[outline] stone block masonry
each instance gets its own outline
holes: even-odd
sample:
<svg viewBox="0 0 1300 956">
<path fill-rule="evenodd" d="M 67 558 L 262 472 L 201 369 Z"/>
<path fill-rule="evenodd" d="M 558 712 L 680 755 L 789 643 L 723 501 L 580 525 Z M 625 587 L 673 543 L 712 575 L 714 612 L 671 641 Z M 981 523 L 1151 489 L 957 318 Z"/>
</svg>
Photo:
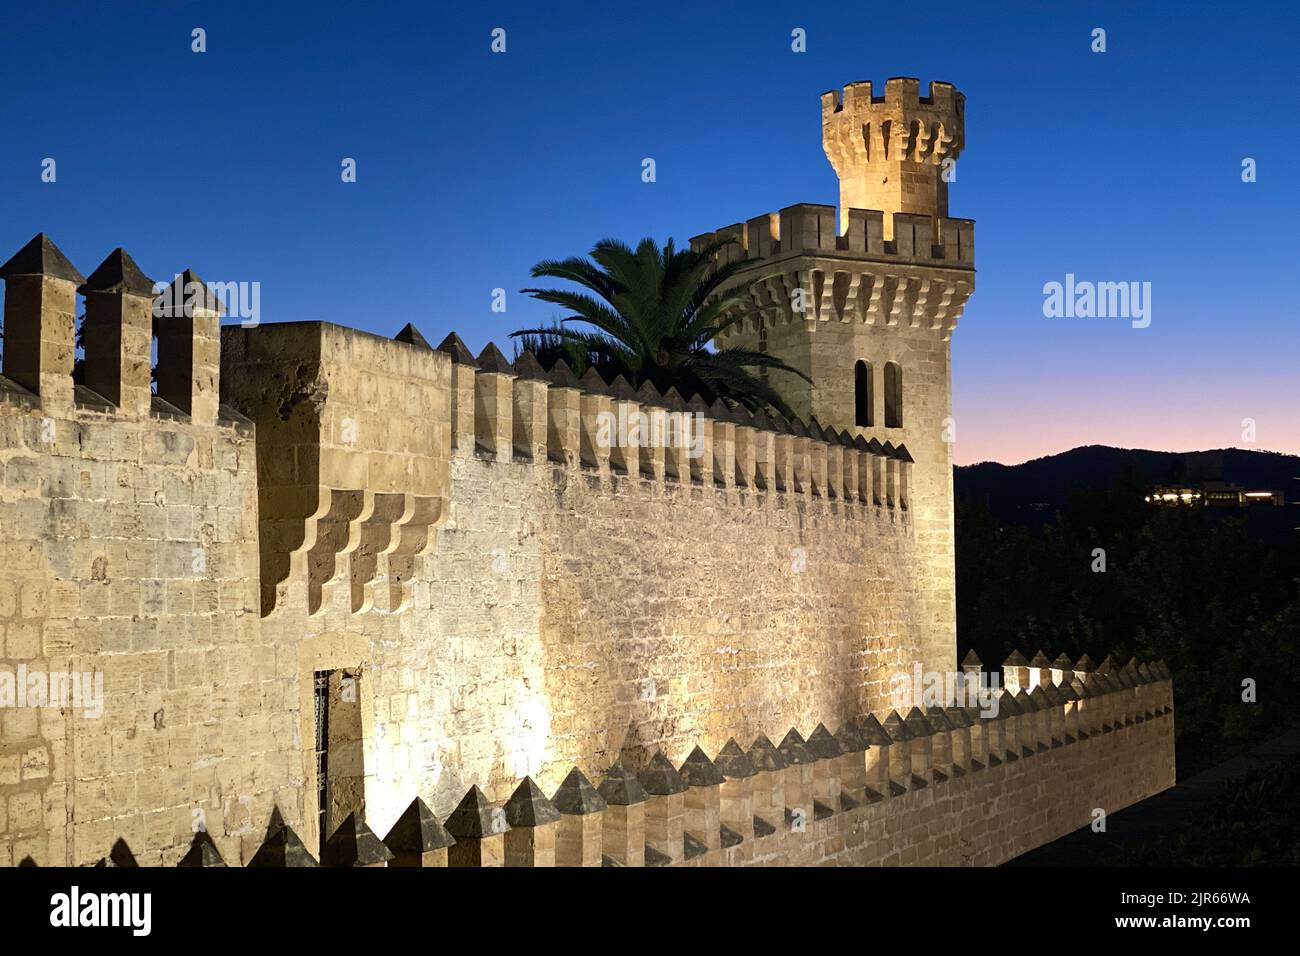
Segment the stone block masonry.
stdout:
<svg viewBox="0 0 1300 956">
<path fill-rule="evenodd" d="M 120 247 L 86 278 L 41 234 L 3 265 L 5 357 L 0 384 L 0 863 L 93 864 L 120 840 L 142 865 L 296 865 L 325 860 L 410 865 L 869 863 L 993 863 L 1173 783 L 1171 686 L 1160 670 L 1010 662 L 997 721 L 962 712 L 889 714 L 892 677 L 955 668 L 947 342 L 974 280 L 971 224 L 950 218 L 930 174 L 960 146 L 960 101 L 945 87 L 912 104 L 912 86 L 887 83 L 886 108 L 858 89 L 852 108 L 931 123 L 902 141 L 910 184 L 879 210 L 847 209 L 841 234 L 831 208 L 804 204 L 734 229 L 742 242 L 722 250 L 775 273 L 756 285 L 734 339 L 781 354 L 816 380 L 810 389 L 778 381 L 798 421 L 540 364 L 528 353 L 511 363 L 491 344 L 476 358 L 453 333 L 435 350 L 409 325 L 394 340 L 315 321 L 225 329 L 193 271 L 181 272 L 159 311 L 154 284 Z M 87 298 L 86 381 L 73 383 L 77 295 Z M 150 315 L 159 347 L 150 391 Z M 801 289 L 814 312 L 792 309 Z M 19 673 L 30 686 L 6 699 Z"/>
</svg>

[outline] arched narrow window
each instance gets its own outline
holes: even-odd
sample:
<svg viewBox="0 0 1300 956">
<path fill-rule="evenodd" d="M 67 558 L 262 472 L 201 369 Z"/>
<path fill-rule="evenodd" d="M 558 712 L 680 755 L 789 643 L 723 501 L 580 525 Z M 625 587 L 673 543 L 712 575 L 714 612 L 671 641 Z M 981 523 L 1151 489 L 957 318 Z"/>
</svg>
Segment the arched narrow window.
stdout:
<svg viewBox="0 0 1300 956">
<path fill-rule="evenodd" d="M 858 427 L 870 427 L 874 425 L 874 403 L 873 370 L 871 364 L 859 359 L 855 367 L 855 422 Z"/>
<path fill-rule="evenodd" d="M 901 366 L 893 362 L 887 362 L 884 369 L 885 410 L 885 426 L 892 428 L 902 427 L 903 423 L 902 372 Z"/>
</svg>

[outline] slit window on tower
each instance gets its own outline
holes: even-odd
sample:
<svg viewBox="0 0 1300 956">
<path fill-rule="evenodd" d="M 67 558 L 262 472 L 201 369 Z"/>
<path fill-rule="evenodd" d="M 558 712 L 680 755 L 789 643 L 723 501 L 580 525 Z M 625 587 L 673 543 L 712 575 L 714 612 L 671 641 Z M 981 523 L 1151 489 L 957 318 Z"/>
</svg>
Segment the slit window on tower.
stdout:
<svg viewBox="0 0 1300 956">
<path fill-rule="evenodd" d="M 902 402 L 902 369 L 897 363 L 887 362 L 884 369 L 885 413 L 885 427 L 892 428 L 902 427 L 903 423 Z"/>
<path fill-rule="evenodd" d="M 871 364 L 859 359 L 855 367 L 855 422 L 858 427 L 870 427 L 874 425 L 874 403 L 873 370 Z"/>
</svg>

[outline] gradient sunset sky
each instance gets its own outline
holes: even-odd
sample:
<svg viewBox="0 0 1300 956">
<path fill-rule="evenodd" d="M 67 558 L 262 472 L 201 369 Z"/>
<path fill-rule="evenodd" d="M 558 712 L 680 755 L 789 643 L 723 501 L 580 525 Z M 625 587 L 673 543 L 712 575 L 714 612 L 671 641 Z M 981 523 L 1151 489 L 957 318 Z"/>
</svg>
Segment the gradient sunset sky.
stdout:
<svg viewBox="0 0 1300 956">
<path fill-rule="evenodd" d="M 1177 450 L 1238 446 L 1300 453 L 1300 389 L 1297 291 L 1300 197 L 1294 166 L 1299 144 L 1294 50 L 1300 19 L 1294 3 L 1256 3 L 1242 9 L 1184 3 L 897 5 L 772 3 L 619 4 L 485 4 L 462 10 L 426 3 L 7 3 L 1 39 L 0 260 L 44 230 L 86 275 L 119 244 L 156 280 L 190 266 L 208 281 L 260 281 L 263 321 L 322 319 L 390 335 L 411 321 L 435 344 L 453 329 L 474 349 L 550 317 L 554 308 L 518 294 L 536 260 L 587 252 L 597 238 L 688 237 L 797 202 L 836 203 L 836 179 L 821 150 L 819 94 L 852 81 L 903 75 L 951 81 L 967 95 L 966 144 L 951 191 L 951 214 L 976 219 L 977 287 L 953 338 L 956 461 L 1019 461 L 1090 443 Z M 1070 273 L 1083 280 L 1151 282 L 1152 324 L 1140 330 L 1123 319 L 1044 318 L 1043 286 Z M 342 158 L 357 159 L 358 182 L 341 183 Z M 57 183 L 40 182 L 43 158 L 57 159 Z M 208 52 L 191 53 L 192 28 L 206 29 Z M 494 27 L 506 29 L 507 53 L 489 51 Z M 1258 183 L 1242 183 L 1242 159 L 1257 160 Z M 505 314 L 490 311 L 495 287 L 509 290 Z M 657 183 L 641 182 L 642 158 L 656 159 Z M 792 29 L 807 30 L 807 53 L 791 52 Z M 1107 53 L 1091 52 L 1093 28 L 1107 30 Z M 1242 419 L 1256 420 L 1257 443 L 1242 441 Z"/>
</svg>

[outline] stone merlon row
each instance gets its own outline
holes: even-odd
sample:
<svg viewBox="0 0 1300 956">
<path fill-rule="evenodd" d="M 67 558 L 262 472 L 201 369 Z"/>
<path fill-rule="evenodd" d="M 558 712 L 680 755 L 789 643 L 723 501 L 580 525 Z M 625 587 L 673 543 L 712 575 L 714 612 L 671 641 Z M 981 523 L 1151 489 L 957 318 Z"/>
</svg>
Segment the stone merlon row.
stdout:
<svg viewBox="0 0 1300 956">
<path fill-rule="evenodd" d="M 122 248 L 115 249 L 86 279 L 47 236 L 40 233 L 0 267 L 5 286 L 3 370 L 6 388 L 38 396 L 41 406 L 52 411 L 89 407 L 137 418 L 155 414 L 186 416 L 197 425 L 214 425 L 218 418 L 221 305 L 200 279 L 188 270 L 177 275 L 169 286 L 157 286 Z M 85 296 L 84 341 L 84 384 L 74 386 L 76 294 Z M 156 395 L 152 393 L 152 340 L 157 334 Z"/>
<path fill-rule="evenodd" d="M 892 239 L 886 239 L 885 213 L 879 210 L 847 209 L 846 227 L 841 234 L 834 205 L 801 203 L 691 238 L 691 247 L 697 251 L 713 241 L 732 240 L 718 252 L 719 263 L 747 260 L 777 260 L 790 255 L 816 255 L 938 267 L 972 270 L 974 261 L 974 220 L 895 212 L 892 217 Z"/>
<path fill-rule="evenodd" d="M 529 351 L 512 363 L 490 342 L 476 359 L 453 332 L 437 349 L 452 357 L 452 441 L 458 452 L 477 450 L 506 461 L 518 456 L 535 462 L 547 460 L 612 473 L 747 489 L 785 492 L 906 509 L 913 459 L 906 448 L 823 427 L 817 422 L 788 421 L 776 413 L 754 412 L 716 400 L 709 404 L 697 395 L 686 401 L 672 387 L 663 395 L 649 382 L 634 390 L 621 374 L 608 383 L 592 368 L 578 379 L 562 359 L 545 371 Z M 408 326 L 397 338 L 415 344 L 425 344 L 415 329 Z"/>
<path fill-rule="evenodd" d="M 873 714 L 848 721 L 834 734 L 820 723 L 806 739 L 792 727 L 778 745 L 760 734 L 746 750 L 733 738 L 711 760 L 698 745 L 677 768 L 659 751 L 638 774 L 615 762 L 597 788 L 574 767 L 549 800 L 532 779 L 526 777 L 503 806 L 495 806 L 476 785 L 442 823 L 417 797 L 381 840 L 354 814 L 338 826 L 323 848 L 321 862 L 328 866 L 664 866 L 700 858 L 718 865 L 742 863 L 762 850 L 763 839 L 779 831 L 801 834 L 810 823 L 1023 760 L 1169 716 L 1173 713 L 1172 678 L 1163 662 L 1094 665 L 1086 656 L 1073 664 L 1063 655 L 1052 661 L 1040 652 L 1031 661 L 1015 653 L 1003 668 L 1004 686 L 997 690 L 995 715 L 974 706 L 913 707 L 905 716 L 893 710 L 882 723 Z M 248 865 L 283 867 L 320 865 L 277 810 L 263 844 Z M 180 866 L 226 866 L 209 836 L 199 833 Z M 104 863 L 130 864 L 130 851 L 120 840 Z M 968 676 L 980 673 L 981 663 L 972 652 L 962 664 Z"/>
</svg>

